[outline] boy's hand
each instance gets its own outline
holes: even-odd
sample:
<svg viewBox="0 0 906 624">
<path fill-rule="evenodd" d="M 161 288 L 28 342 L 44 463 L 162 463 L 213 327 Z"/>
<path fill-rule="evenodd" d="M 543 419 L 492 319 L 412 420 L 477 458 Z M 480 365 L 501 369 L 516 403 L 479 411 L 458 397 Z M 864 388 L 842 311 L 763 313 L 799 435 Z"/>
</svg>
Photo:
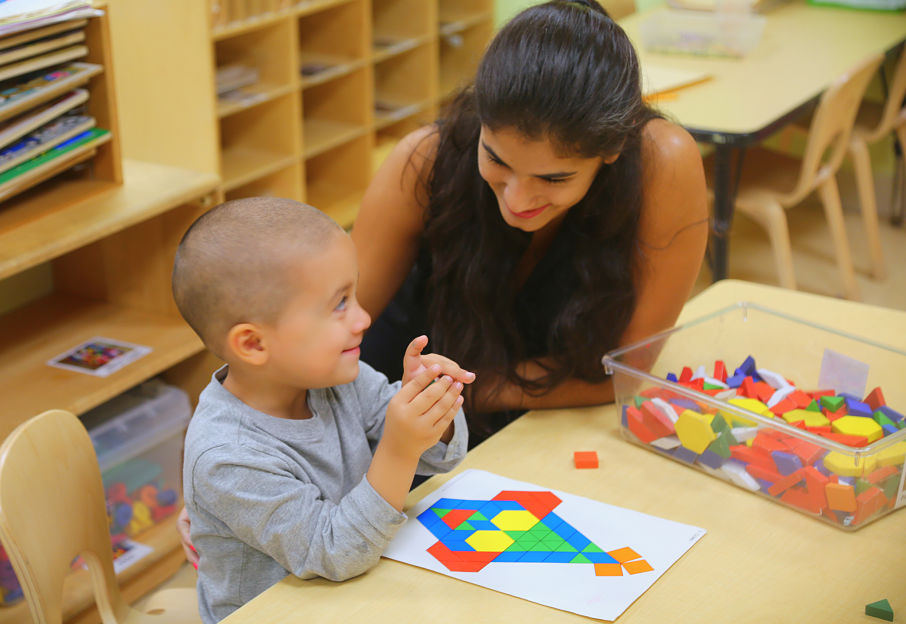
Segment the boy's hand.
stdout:
<svg viewBox="0 0 906 624">
<path fill-rule="evenodd" d="M 403 372 L 402 381 L 403 387 L 424 370 L 433 365 L 441 366 L 440 374 L 447 375 L 455 381 L 465 384 L 472 383 L 476 377 L 474 373 L 464 370 L 455 362 L 443 356 L 436 354 L 421 354 L 428 342 L 427 336 L 423 335 L 412 340 L 406 350 L 403 360 Z"/>
<path fill-rule="evenodd" d="M 385 427 L 381 442 L 400 457 L 417 459 L 422 453 L 436 444 L 447 430 L 463 402 L 462 392 L 463 384 L 448 375 L 442 375 L 442 366 L 438 364 L 431 364 L 425 367 L 403 386 L 388 404 Z"/>
</svg>

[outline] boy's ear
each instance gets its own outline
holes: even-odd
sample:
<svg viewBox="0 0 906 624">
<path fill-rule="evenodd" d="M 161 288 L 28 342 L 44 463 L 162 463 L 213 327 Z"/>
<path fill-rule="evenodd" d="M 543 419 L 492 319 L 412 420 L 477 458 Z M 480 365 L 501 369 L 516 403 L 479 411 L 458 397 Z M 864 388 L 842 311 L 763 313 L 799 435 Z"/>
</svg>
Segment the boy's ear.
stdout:
<svg viewBox="0 0 906 624">
<path fill-rule="evenodd" d="M 621 152 L 617 152 L 611 155 L 604 157 L 603 161 L 604 163 L 609 165 L 614 163 L 619 157 Z"/>
<path fill-rule="evenodd" d="M 226 339 L 226 347 L 234 356 L 244 363 L 252 365 L 262 365 L 268 360 L 268 352 L 263 335 L 259 326 L 253 323 L 244 323 L 235 324 L 228 332 Z"/>
</svg>

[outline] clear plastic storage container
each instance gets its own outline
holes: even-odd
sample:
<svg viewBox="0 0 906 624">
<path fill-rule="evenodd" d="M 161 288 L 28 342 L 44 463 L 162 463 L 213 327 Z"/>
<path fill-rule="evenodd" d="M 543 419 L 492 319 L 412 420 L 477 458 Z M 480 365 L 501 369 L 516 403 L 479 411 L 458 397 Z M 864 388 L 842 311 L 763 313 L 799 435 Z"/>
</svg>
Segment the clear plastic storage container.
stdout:
<svg viewBox="0 0 906 624">
<path fill-rule="evenodd" d="M 760 41 L 766 18 L 760 15 L 744 12 L 713 12 L 673 9 L 651 14 L 639 24 L 642 45 L 648 50 L 655 52 L 693 54 L 711 56 L 742 57 L 751 51 Z"/>
<path fill-rule="evenodd" d="M 624 438 L 659 454 L 844 529 L 855 530 L 906 504 L 904 485 L 906 386 L 906 353 L 752 304 L 744 302 L 607 354 L 602 362 L 613 378 L 616 401 L 621 411 L 621 433 Z M 834 388 L 820 388 L 819 380 L 831 379 L 824 363 L 829 352 L 868 366 L 864 397 Z M 726 369 L 725 383 L 720 380 L 720 362 Z M 864 382 L 850 378 L 858 386 Z"/>
</svg>

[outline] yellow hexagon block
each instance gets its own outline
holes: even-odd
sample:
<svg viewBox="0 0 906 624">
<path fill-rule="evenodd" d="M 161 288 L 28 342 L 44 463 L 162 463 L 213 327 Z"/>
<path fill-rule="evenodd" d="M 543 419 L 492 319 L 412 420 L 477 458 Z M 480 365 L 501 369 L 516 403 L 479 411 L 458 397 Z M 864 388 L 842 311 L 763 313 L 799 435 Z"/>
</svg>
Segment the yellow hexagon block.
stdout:
<svg viewBox="0 0 906 624">
<path fill-rule="evenodd" d="M 712 430 L 711 423 L 714 414 L 701 414 L 686 408 L 680 415 L 675 425 L 676 433 L 683 446 L 698 454 L 702 453 L 718 435 Z"/>
<path fill-rule="evenodd" d="M 782 418 L 789 423 L 804 421 L 805 425 L 809 427 L 824 426 L 831 422 L 822 413 L 803 409 L 793 409 L 782 414 Z M 870 419 L 865 419 L 868 420 L 874 421 Z"/>
<path fill-rule="evenodd" d="M 534 525 L 538 523 L 538 518 L 528 511 L 524 510 L 503 510 L 491 519 L 492 523 L 503 531 L 523 531 L 531 529 Z"/>
<path fill-rule="evenodd" d="M 484 552 L 502 552 L 508 548 L 515 540 L 503 531 L 478 530 L 464 540 L 477 551 Z"/>
<path fill-rule="evenodd" d="M 858 457 L 842 453 L 832 451 L 827 454 L 823 460 L 825 467 L 829 470 L 841 476 L 861 476 L 865 473 L 870 473 L 876 468 L 877 464 L 876 456 Z"/>
<path fill-rule="evenodd" d="M 894 465 L 901 466 L 906 460 L 906 441 L 902 441 L 880 451 L 873 456 L 877 463 L 878 468 L 890 465 Z"/>
<path fill-rule="evenodd" d="M 870 418 L 864 417 L 847 415 L 837 419 L 831 423 L 832 431 L 839 433 L 849 435 L 862 436 L 867 438 L 869 443 L 873 442 L 883 437 L 883 429 L 877 422 Z"/>
</svg>

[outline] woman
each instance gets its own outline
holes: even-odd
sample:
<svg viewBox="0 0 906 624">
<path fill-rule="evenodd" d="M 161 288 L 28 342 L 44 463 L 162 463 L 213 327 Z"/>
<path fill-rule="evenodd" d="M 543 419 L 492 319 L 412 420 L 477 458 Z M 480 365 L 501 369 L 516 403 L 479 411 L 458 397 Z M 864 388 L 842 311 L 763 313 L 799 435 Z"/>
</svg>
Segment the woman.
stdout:
<svg viewBox="0 0 906 624">
<path fill-rule="evenodd" d="M 529 8 L 512 19 L 493 39 L 479 67 L 474 86 L 459 95 L 442 121 L 404 137 L 385 161 L 366 193 L 352 233 L 361 266 L 359 300 L 377 321 L 366 337 L 362 358 L 394 378 L 400 355 L 411 337 L 426 332 L 431 346 L 479 374 L 469 396 L 470 434 L 478 441 L 524 409 L 591 405 L 614 399 L 600 361 L 605 352 L 673 325 L 698 275 L 707 239 L 706 189 L 699 150 L 686 131 L 660 117 L 642 102 L 637 58 L 628 38 L 595 1 L 553 1 Z"/>
<path fill-rule="evenodd" d="M 642 101 L 638 61 L 629 39 L 594 0 L 558 0 L 527 8 L 500 30 L 484 55 L 473 86 L 458 96 L 442 121 L 409 134 L 392 151 L 369 185 L 352 233 L 360 258 L 359 301 L 376 320 L 363 345 L 362 358 L 394 379 L 406 345 L 415 335 L 428 334 L 430 346 L 478 374 L 467 400 L 471 445 L 479 442 L 526 409 L 593 405 L 613 400 L 613 389 L 600 363 L 604 352 L 673 326 L 698 274 L 707 240 L 707 200 L 701 157 L 690 135 L 646 106 Z M 197 561 L 188 539 L 188 522 L 183 512 L 178 525 L 189 561 Z"/>
</svg>

